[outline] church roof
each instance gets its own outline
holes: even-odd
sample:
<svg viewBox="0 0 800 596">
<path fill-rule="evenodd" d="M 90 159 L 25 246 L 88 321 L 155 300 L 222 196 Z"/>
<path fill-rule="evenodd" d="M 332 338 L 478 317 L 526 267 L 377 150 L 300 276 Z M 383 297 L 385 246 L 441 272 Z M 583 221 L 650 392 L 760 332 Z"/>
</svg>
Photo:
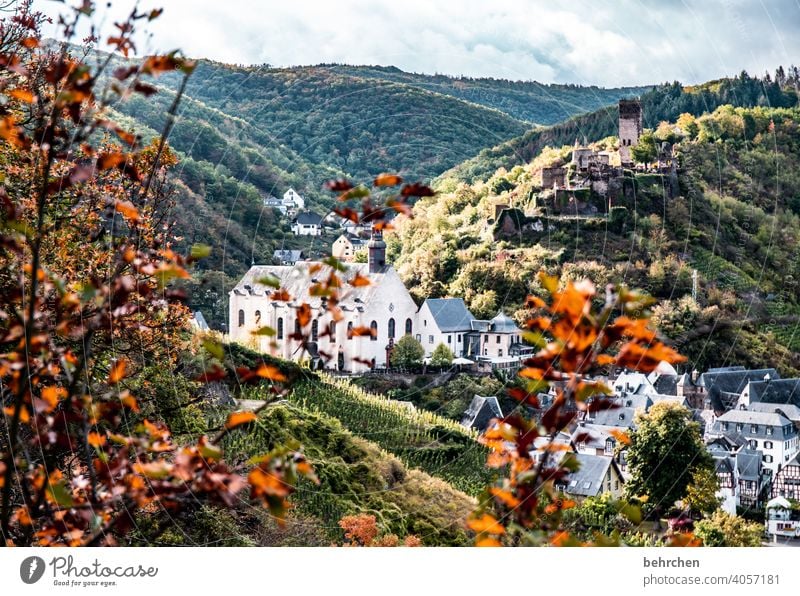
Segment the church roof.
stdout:
<svg viewBox="0 0 800 596">
<path fill-rule="evenodd" d="M 712 406 L 715 411 L 724 411 L 731 408 L 747 384 L 753 381 L 762 381 L 768 373 L 771 379 L 780 379 L 780 375 L 774 368 L 753 370 L 746 370 L 740 367 L 730 367 L 726 369 L 711 369 L 699 377 L 698 384 L 705 388 L 711 401 Z"/>
<path fill-rule="evenodd" d="M 309 295 L 311 287 L 328 279 L 332 271 L 330 266 L 319 262 L 301 261 L 293 265 L 277 266 L 256 265 L 251 267 L 231 291 L 239 295 L 247 295 L 267 297 L 274 291 L 273 287 L 258 282 L 265 278 L 277 278 L 277 282 L 293 299 L 288 305 L 304 302 L 315 308 L 320 306 L 322 301 L 321 297 Z M 370 280 L 370 285 L 352 287 L 344 281 L 341 289 L 339 306 L 346 312 L 364 308 L 377 293 L 383 279 L 393 269 L 387 266 L 379 273 L 370 273 L 368 263 L 340 263 L 346 271 L 336 273 L 341 280 L 350 280 L 357 274 Z M 317 268 L 313 273 L 311 268 Z"/>
<path fill-rule="evenodd" d="M 764 402 L 776 404 L 789 404 L 800 405 L 800 379 L 781 379 L 771 376 L 771 380 L 761 380 L 750 382 L 749 387 L 750 391 L 749 393 L 751 402 Z"/>
<path fill-rule="evenodd" d="M 467 410 L 464 413 L 461 424 L 466 427 L 480 431 L 484 431 L 488 426 L 490 421 L 494 418 L 502 418 L 503 414 L 497 399 L 495 396 L 485 396 L 475 395 Z"/>
<path fill-rule="evenodd" d="M 451 332 L 462 331 L 471 329 L 471 323 L 475 318 L 467 308 L 462 298 L 449 298 L 429 299 L 425 300 L 437 326 L 441 332 Z"/>
</svg>

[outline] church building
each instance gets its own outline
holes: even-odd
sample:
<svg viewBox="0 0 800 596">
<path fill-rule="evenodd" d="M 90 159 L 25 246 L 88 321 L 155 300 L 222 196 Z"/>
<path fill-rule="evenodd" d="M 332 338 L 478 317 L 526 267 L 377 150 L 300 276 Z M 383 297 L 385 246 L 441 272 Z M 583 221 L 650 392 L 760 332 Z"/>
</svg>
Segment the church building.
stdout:
<svg viewBox="0 0 800 596">
<path fill-rule="evenodd" d="M 388 357 L 396 341 L 405 334 L 414 334 L 417 307 L 394 268 L 386 263 L 386 245 L 379 232 L 374 232 L 368 244 L 368 263 L 344 263 L 346 270 L 338 275 L 348 281 L 358 274 L 370 281 L 370 285 L 354 287 L 344 282 L 340 291 L 339 306 L 345 318 L 335 323 L 325 305 L 326 298 L 310 295 L 312 286 L 329 277 L 331 270 L 329 266 L 301 260 L 293 265 L 269 266 L 253 266 L 230 292 L 229 307 L 229 339 L 288 360 L 309 360 L 313 365 L 354 372 L 364 372 L 372 366 L 380 368 L 387 366 Z M 293 299 L 288 302 L 272 300 L 270 296 L 275 289 L 258 282 L 271 277 L 277 278 L 279 284 Z M 312 321 L 302 330 L 296 316 L 298 307 L 304 303 L 310 304 L 312 311 Z M 311 337 L 308 349 L 304 351 L 302 342 L 289 337 L 301 331 Z M 352 329 L 365 326 L 374 330 L 373 336 L 352 336 Z M 252 334 L 262 327 L 270 327 L 277 332 L 273 337 Z"/>
</svg>

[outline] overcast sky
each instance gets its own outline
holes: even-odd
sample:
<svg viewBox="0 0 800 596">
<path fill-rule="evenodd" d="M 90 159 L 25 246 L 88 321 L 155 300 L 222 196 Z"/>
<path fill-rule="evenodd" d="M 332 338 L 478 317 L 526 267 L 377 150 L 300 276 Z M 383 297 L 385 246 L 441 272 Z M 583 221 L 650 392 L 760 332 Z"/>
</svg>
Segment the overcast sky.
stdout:
<svg viewBox="0 0 800 596">
<path fill-rule="evenodd" d="M 329 62 L 392 65 L 408 71 L 610 86 L 643 84 L 673 80 L 696 83 L 745 70 L 758 75 L 781 64 L 800 63 L 800 0 L 575 0 L 570 2 L 533 0 L 324 0 L 140 0 L 142 8 L 164 7 L 164 14 L 150 26 L 152 37 L 143 45 L 149 51 L 180 48 L 188 55 L 232 63 L 284 66 Z M 132 3 L 128 0 L 116 0 L 105 26 L 122 14 Z M 48 0 L 35 0 L 35 6 L 54 15 L 64 6 Z M 99 2 L 101 15 L 105 14 L 105 2 Z"/>
</svg>

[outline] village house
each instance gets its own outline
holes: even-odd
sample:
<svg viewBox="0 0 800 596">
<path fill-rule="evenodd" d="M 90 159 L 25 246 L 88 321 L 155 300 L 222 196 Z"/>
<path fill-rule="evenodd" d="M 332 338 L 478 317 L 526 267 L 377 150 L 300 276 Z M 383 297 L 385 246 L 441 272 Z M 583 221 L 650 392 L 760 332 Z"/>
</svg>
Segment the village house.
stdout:
<svg viewBox="0 0 800 596">
<path fill-rule="evenodd" d="M 713 410 L 718 416 L 731 409 L 736 407 L 745 388 L 752 382 L 762 381 L 768 378 L 773 380 L 780 379 L 779 373 L 773 368 L 752 370 L 748 370 L 740 366 L 719 368 L 712 368 L 699 376 L 697 382 L 697 392 L 699 399 L 703 400 L 704 407 Z"/>
<path fill-rule="evenodd" d="M 789 538 L 800 538 L 800 509 L 793 507 L 791 503 L 785 498 L 781 497 L 776 497 L 768 502 L 766 508 L 766 528 L 769 535 L 776 538 L 780 537 Z"/>
<path fill-rule="evenodd" d="M 456 357 L 466 357 L 467 336 L 472 330 L 472 322 L 476 320 L 461 298 L 443 298 L 425 300 L 419 310 L 418 319 L 419 323 L 416 338 L 425 350 L 425 357 L 430 358 L 433 352 L 439 344 L 445 344 Z"/>
<path fill-rule="evenodd" d="M 461 423 L 464 427 L 481 432 L 485 431 L 493 418 L 503 418 L 503 414 L 496 396 L 485 396 L 475 395 L 467 410 L 464 413 Z"/>
<path fill-rule="evenodd" d="M 526 353 L 532 353 L 535 349 L 522 343 L 522 331 L 511 318 L 500 311 L 494 318 L 488 321 L 484 320 L 472 320 L 470 329 L 466 336 L 466 357 L 501 364 L 508 360 L 519 362 L 519 358 Z"/>
<path fill-rule="evenodd" d="M 312 212 L 303 211 L 303 212 L 298 213 L 291 226 L 294 235 L 299 236 L 309 235 L 312 236 L 318 236 L 322 234 L 322 217 Z"/>
<path fill-rule="evenodd" d="M 772 482 L 770 494 L 771 498 L 782 497 L 796 501 L 800 501 L 800 454 L 785 465 L 782 468 L 776 475 Z"/>
<path fill-rule="evenodd" d="M 364 246 L 363 242 L 359 237 L 350 236 L 346 234 L 341 234 L 332 244 L 331 253 L 334 258 L 344 262 L 350 262 L 354 260 L 356 252 Z"/>
<path fill-rule="evenodd" d="M 305 199 L 291 187 L 283 194 L 282 205 L 285 213 L 291 216 L 305 209 Z"/>
<path fill-rule="evenodd" d="M 709 438 L 741 436 L 746 442 L 749 449 L 761 451 L 763 465 L 774 478 L 783 466 L 796 456 L 798 452 L 798 431 L 791 421 L 784 416 L 776 412 L 764 412 L 744 410 L 730 410 L 717 418 L 712 428 Z"/>
<path fill-rule="evenodd" d="M 327 309 L 324 297 L 312 296 L 310 290 L 317 280 L 326 279 L 331 270 L 329 266 L 307 261 L 290 266 L 253 266 L 229 293 L 229 339 L 288 360 L 309 360 L 313 366 L 361 373 L 372 367 L 386 367 L 393 345 L 403 334 L 413 334 L 417 307 L 394 268 L 386 263 L 386 246 L 379 232 L 375 232 L 368 245 L 368 264 L 345 264 L 344 278 L 350 279 L 357 274 L 370 280 L 370 285 L 354 287 L 349 286 L 343 291 L 339 304 L 344 318 L 336 323 Z M 273 288 L 259 281 L 268 277 L 274 280 L 293 298 L 288 303 L 271 299 Z M 306 328 L 300 328 L 296 309 L 303 303 L 310 304 L 313 318 Z M 353 336 L 352 329 L 361 327 L 373 329 L 374 336 Z M 276 331 L 273 337 L 252 334 L 266 325 Z M 304 351 L 303 343 L 290 336 L 301 332 L 311 337 Z"/>
<path fill-rule="evenodd" d="M 556 481 L 556 488 L 573 497 L 580 500 L 586 497 L 595 497 L 607 492 L 617 499 L 622 496 L 624 481 L 622 473 L 614 459 L 610 457 L 594 455 L 583 453 L 576 453 L 575 457 L 579 465 L 577 470 L 569 474 L 562 480 Z"/>
<path fill-rule="evenodd" d="M 719 483 L 719 489 L 716 494 L 721 500 L 721 507 L 730 514 L 736 514 L 739 507 L 748 508 L 756 508 L 763 502 L 762 497 L 765 493 L 770 481 L 768 470 L 764 468 L 762 461 L 763 453 L 749 448 L 746 441 L 740 436 L 736 437 L 723 436 L 713 439 L 708 443 L 707 448 L 714 461 L 715 470 Z"/>
<path fill-rule="evenodd" d="M 302 250 L 287 250 L 279 249 L 274 251 L 273 252 L 272 260 L 275 264 L 284 265 L 293 265 L 300 261 L 305 260 L 306 256 Z"/>
</svg>

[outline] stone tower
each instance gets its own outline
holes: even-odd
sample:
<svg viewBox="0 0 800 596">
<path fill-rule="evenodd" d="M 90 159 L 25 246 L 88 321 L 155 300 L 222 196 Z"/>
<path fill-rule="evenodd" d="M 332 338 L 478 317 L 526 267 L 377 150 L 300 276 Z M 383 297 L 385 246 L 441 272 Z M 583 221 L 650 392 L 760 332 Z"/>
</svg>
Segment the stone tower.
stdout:
<svg viewBox="0 0 800 596">
<path fill-rule="evenodd" d="M 619 136 L 620 142 L 619 151 L 622 165 L 632 165 L 632 160 L 630 150 L 631 147 L 637 145 L 643 128 L 643 119 L 641 103 L 639 99 L 629 100 L 623 99 L 619 101 Z"/>
<path fill-rule="evenodd" d="M 382 238 L 382 232 L 373 229 L 370 241 L 367 246 L 368 248 L 368 265 L 370 273 L 382 273 L 385 267 L 386 261 L 386 245 Z"/>
</svg>

